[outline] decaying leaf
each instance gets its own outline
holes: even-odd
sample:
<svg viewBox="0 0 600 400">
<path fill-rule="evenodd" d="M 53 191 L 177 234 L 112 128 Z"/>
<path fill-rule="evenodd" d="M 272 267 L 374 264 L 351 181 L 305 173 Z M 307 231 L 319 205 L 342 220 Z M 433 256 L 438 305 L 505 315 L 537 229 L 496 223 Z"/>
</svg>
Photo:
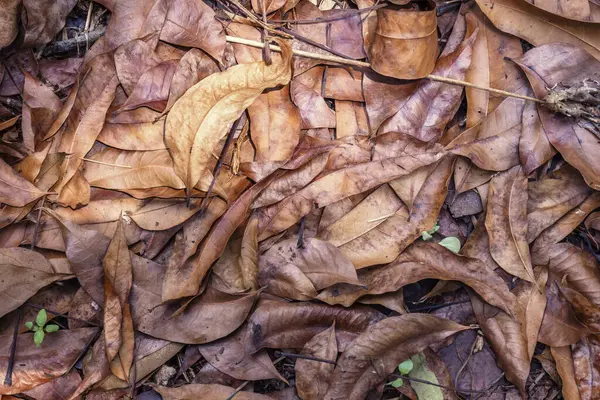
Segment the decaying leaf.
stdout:
<svg viewBox="0 0 600 400">
<path fill-rule="evenodd" d="M 335 367 L 333 364 L 326 363 L 303 359 L 298 359 L 295 366 L 296 374 L 296 388 L 300 397 L 307 400 L 317 400 L 323 398 L 329 386 L 329 381 Z M 338 349 L 335 333 L 335 322 L 331 327 L 316 335 L 306 344 L 302 350 L 301 354 L 335 362 L 337 358 Z"/>
</svg>

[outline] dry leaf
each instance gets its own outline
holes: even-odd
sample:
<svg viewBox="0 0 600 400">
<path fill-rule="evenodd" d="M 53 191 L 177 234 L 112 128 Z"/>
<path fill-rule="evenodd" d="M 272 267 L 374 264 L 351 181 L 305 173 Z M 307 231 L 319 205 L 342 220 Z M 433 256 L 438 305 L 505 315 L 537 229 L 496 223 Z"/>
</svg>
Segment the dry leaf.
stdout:
<svg viewBox="0 0 600 400">
<path fill-rule="evenodd" d="M 230 387 L 217 384 L 189 384 L 174 388 L 157 386 L 155 388 L 164 400 L 183 400 L 206 399 L 215 399 L 226 398 L 236 390 Z M 268 396 L 260 394 L 242 391 L 235 395 L 236 399 L 243 400 L 269 400 L 272 399 Z"/>
<path fill-rule="evenodd" d="M 334 365 L 326 363 L 303 359 L 298 359 L 295 364 L 296 380 L 296 388 L 300 397 L 307 400 L 320 400 L 325 394 L 329 386 L 329 380 L 334 369 Z M 338 348 L 335 333 L 335 321 L 331 327 L 316 335 L 309 341 L 306 344 L 302 350 L 301 354 L 335 362 L 337 358 Z"/>
</svg>

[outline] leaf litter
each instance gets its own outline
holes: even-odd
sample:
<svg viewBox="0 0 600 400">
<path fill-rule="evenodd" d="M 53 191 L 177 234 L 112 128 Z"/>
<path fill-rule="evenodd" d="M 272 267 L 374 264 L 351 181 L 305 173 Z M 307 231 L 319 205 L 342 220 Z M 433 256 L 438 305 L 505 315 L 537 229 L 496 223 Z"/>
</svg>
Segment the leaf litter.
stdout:
<svg viewBox="0 0 600 400">
<path fill-rule="evenodd" d="M 600 7 L 593 1 L 535 3 L 530 1 L 312 0 L 237 1 L 108 0 L 86 1 L 12 0 L 5 3 L 0 20 L 0 338 L 0 397 L 43 399 L 351 399 L 591 399 L 600 398 L 600 158 Z"/>
</svg>

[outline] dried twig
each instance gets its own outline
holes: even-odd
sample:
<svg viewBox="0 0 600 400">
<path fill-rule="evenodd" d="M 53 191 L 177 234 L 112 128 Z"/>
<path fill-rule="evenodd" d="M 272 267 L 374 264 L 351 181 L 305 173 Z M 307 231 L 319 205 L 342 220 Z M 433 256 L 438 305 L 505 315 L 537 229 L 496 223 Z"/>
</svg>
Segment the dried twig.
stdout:
<svg viewBox="0 0 600 400">
<path fill-rule="evenodd" d="M 22 309 L 20 307 L 17 312 L 17 317 L 15 323 L 11 345 L 10 349 L 10 353 L 4 383 L 5 386 L 12 386 L 12 375 L 14 366 L 16 351 L 18 336 L 20 322 L 22 313 Z"/>
<path fill-rule="evenodd" d="M 298 232 L 297 241 L 297 246 L 295 246 L 299 249 L 303 249 L 304 247 L 304 241 L 305 221 L 305 216 L 303 216 L 300 220 L 300 224 Z"/>
<path fill-rule="evenodd" d="M 539 103 L 545 103 L 544 101 L 533 97 L 527 96 L 492 88 L 477 85 L 467 82 L 444 77 L 436 75 L 429 75 L 425 78 L 440 82 L 472 88 L 486 91 L 507 97 L 512 97 Z M 314 59 L 326 61 L 363 68 L 370 68 L 370 63 L 331 55 L 318 54 L 300 50 L 293 50 L 293 55 Z M 264 44 L 260 42 L 227 35 L 226 40 L 231 43 L 242 44 L 258 48 L 262 48 Z M 280 46 L 270 45 L 271 50 L 281 52 Z"/>
<path fill-rule="evenodd" d="M 306 355 L 293 353 L 283 352 L 279 351 L 275 351 L 275 355 L 283 357 L 299 359 L 303 359 L 313 361 L 331 364 L 335 365 L 338 364 L 334 361 L 324 359 Z"/>
<path fill-rule="evenodd" d="M 96 41 L 105 33 L 105 27 L 98 27 L 98 29 L 88 32 L 87 35 L 79 35 L 73 38 L 62 41 L 54 42 L 47 45 L 44 49 L 42 53 L 42 57 L 47 57 L 67 53 L 71 51 L 76 50 L 82 45 L 86 43 L 89 45 L 93 44 Z"/>
<path fill-rule="evenodd" d="M 451 387 L 434 383 L 429 381 L 416 378 L 409 377 L 405 375 L 394 374 L 389 375 L 394 378 L 400 378 L 404 380 L 417 382 L 425 384 L 442 388 L 450 391 L 454 391 L 462 393 L 487 393 L 487 390 L 473 390 L 461 389 L 457 388 L 455 389 Z"/>
</svg>

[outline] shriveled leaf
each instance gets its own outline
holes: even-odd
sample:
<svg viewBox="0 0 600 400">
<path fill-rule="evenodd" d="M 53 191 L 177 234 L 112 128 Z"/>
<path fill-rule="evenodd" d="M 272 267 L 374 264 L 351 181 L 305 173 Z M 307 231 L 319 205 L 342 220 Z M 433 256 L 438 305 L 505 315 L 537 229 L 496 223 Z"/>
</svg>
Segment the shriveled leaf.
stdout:
<svg viewBox="0 0 600 400">
<path fill-rule="evenodd" d="M 297 248 L 297 240 L 291 239 L 280 242 L 275 245 L 264 254 L 259 257 L 259 267 L 258 282 L 261 287 L 266 286 L 268 292 L 281 297 L 294 298 L 298 300 L 308 300 L 316 295 L 316 290 L 320 290 L 338 283 L 344 283 L 354 285 L 360 285 L 353 264 L 333 245 L 327 242 L 316 239 L 305 239 L 303 248 Z M 302 291 L 301 287 L 306 287 L 309 293 Z"/>
<path fill-rule="evenodd" d="M 209 399 L 213 399 L 226 398 L 230 395 L 235 392 L 235 388 L 230 387 L 217 384 L 188 384 L 176 388 L 172 388 L 159 386 L 155 388 L 164 400 L 180 400 Z M 260 394 L 243 391 L 235 394 L 236 399 L 243 400 L 270 400 L 272 397 Z"/>
<path fill-rule="evenodd" d="M 490 242 L 490 251 L 493 258 L 503 269 L 511 274 L 531 282 L 535 282 L 527 238 L 527 220 L 526 216 L 527 208 L 527 179 L 520 166 L 515 166 L 509 170 L 494 177 L 491 182 L 485 223 Z"/>
<path fill-rule="evenodd" d="M 552 43 L 568 43 L 585 49 L 596 58 L 600 58 L 600 26 L 593 24 L 574 23 L 542 10 L 526 2 L 517 0 L 502 0 L 498 2 L 487 0 L 480 0 L 476 3 L 497 28 L 505 32 L 516 36 L 536 46 Z"/>
<path fill-rule="evenodd" d="M 0 309 L 0 317 L 15 309 L 24 303 L 40 289 L 58 280 L 67 278 L 68 275 L 57 273 L 50 262 L 42 255 L 34 251 L 28 249 L 16 248 L 6 248 L 0 249 L 0 274 L 3 278 L 0 281 L 0 292 L 4 300 Z"/>
<path fill-rule="evenodd" d="M 402 287 L 420 280 L 429 278 L 460 281 L 471 287 L 489 302 L 511 314 L 516 307 L 516 299 L 509 291 L 503 280 L 492 271 L 486 268 L 480 260 L 472 259 L 456 255 L 434 243 L 419 242 L 414 243 L 389 265 L 361 270 L 358 275 L 359 279 L 367 288 L 345 285 L 337 285 L 322 292 L 318 298 L 330 304 L 342 304 L 348 307 L 357 299 L 366 294 L 380 294 L 395 291 Z"/>
<path fill-rule="evenodd" d="M 322 398 L 325 394 L 329 386 L 329 381 L 335 366 L 331 364 L 303 359 L 298 359 L 295 364 L 296 380 L 296 388 L 300 397 L 307 400 L 317 400 Z M 331 327 L 316 335 L 309 341 L 306 344 L 302 350 L 301 354 L 335 362 L 337 358 L 338 349 L 335 333 L 335 322 Z"/>
<path fill-rule="evenodd" d="M 127 381 L 133 358 L 134 335 L 129 304 L 129 295 L 132 284 L 132 264 L 123 228 L 123 220 L 119 219 L 117 230 L 109 245 L 103 260 L 104 270 L 104 335 L 108 360 L 111 364 L 111 369 L 115 375 Z"/>
<path fill-rule="evenodd" d="M 140 77 L 127 100 L 121 107 L 122 111 L 131 110 L 143 106 L 148 107 L 157 111 L 163 111 L 166 107 L 169 95 L 171 82 L 176 71 L 178 64 L 178 60 L 168 60 L 157 65 L 149 69 Z"/>
<path fill-rule="evenodd" d="M 401 79 L 413 79 L 424 78 L 432 72 L 435 66 L 438 54 L 437 43 L 437 21 L 435 9 L 413 10 L 391 8 L 377 10 L 378 23 L 374 38 L 369 48 L 369 56 L 373 70 L 383 75 Z"/>
<path fill-rule="evenodd" d="M 561 87 L 569 87 L 580 84 L 587 79 L 597 79 L 600 75 L 599 69 L 600 61 L 592 56 L 600 57 L 600 49 L 595 54 L 590 52 L 566 43 L 555 43 L 532 49 L 517 61 L 526 74 L 537 97 L 542 98 L 548 94 L 548 89 L 557 85 Z M 600 148 L 594 129 L 586 120 L 578 121 L 560 113 L 554 113 L 538 105 L 538 113 L 547 137 L 551 144 L 559 151 L 566 161 L 578 169 L 589 186 L 596 189 L 600 188 L 600 163 L 595 155 Z"/>
<path fill-rule="evenodd" d="M 188 195 L 206 171 L 214 148 L 227 132 L 230 126 L 241 114 L 265 89 L 289 82 L 291 75 L 291 50 L 288 45 L 282 43 L 285 51 L 282 62 L 268 66 L 263 62 L 238 65 L 230 68 L 223 72 L 214 74 L 194 85 L 174 104 L 167 117 L 165 128 L 165 142 L 173 158 L 175 172 L 184 181 Z M 191 119 L 190 110 L 194 111 Z"/>
<path fill-rule="evenodd" d="M 368 391 L 382 384 L 388 375 L 397 367 L 400 362 L 425 349 L 428 345 L 444 339 L 458 332 L 469 329 L 452 321 L 425 314 L 408 314 L 401 316 L 388 318 L 370 327 L 362 334 L 344 351 L 333 373 L 330 385 L 324 399 L 364 399 Z"/>
<path fill-rule="evenodd" d="M 0 395 L 20 393 L 45 383 L 68 372 L 98 332 L 97 328 L 82 328 L 71 330 L 63 330 L 47 335 L 40 347 L 32 346 L 34 333 L 27 333 L 20 335 L 16 350 L 18 367 L 13 370 L 12 386 L 0 385 Z M 6 375 L 12 340 L 12 335 L 0 336 L 0 374 Z"/>
<path fill-rule="evenodd" d="M 441 158 L 443 154 L 437 145 L 430 145 L 403 134 L 395 134 L 386 136 L 387 141 L 374 147 L 374 161 L 362 163 L 338 170 L 314 181 L 306 187 L 276 204 L 269 207 L 265 212 L 265 217 L 261 216 L 260 227 L 261 234 L 260 239 L 264 239 L 288 228 L 315 208 L 320 208 L 355 194 L 365 191 L 411 172 L 422 166 L 431 164 Z"/>
<path fill-rule="evenodd" d="M 39 189 L 20 175 L 7 164 L 4 160 L 0 159 L 0 179 L 2 183 L 0 186 L 0 202 L 15 207 L 22 207 L 36 200 L 44 195 L 44 192 Z"/>
</svg>

